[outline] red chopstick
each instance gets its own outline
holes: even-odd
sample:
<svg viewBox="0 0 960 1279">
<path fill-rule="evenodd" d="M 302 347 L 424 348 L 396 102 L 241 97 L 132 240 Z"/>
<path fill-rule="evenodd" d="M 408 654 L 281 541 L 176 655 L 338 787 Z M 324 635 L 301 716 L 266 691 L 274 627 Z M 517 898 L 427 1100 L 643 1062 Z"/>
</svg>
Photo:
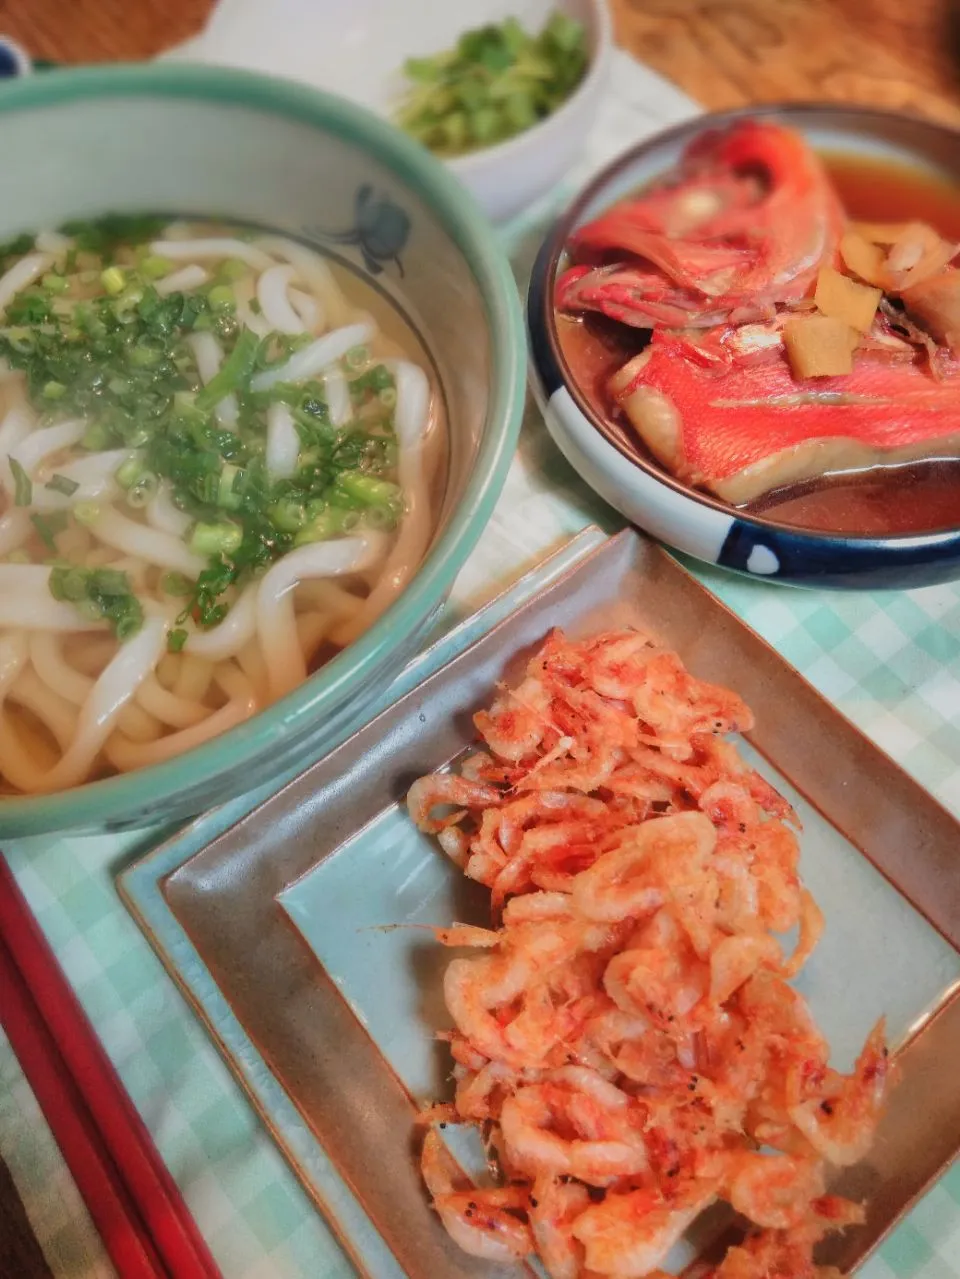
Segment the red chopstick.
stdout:
<svg viewBox="0 0 960 1279">
<path fill-rule="evenodd" d="M 24 1041 L 24 1016 L 35 1038 L 21 1052 L 8 1028 L 8 1033 L 26 1076 L 43 1106 L 35 1079 L 58 1068 L 50 1062 L 58 1057 L 63 1068 L 55 1113 L 70 1105 L 91 1141 L 95 1135 L 104 1157 L 104 1167 L 111 1163 L 123 1195 L 117 1198 L 131 1209 L 131 1220 L 140 1227 L 141 1239 L 149 1241 L 160 1267 L 152 1271 L 117 1268 L 122 1276 L 167 1276 L 171 1279 L 223 1279 L 220 1272 L 146 1128 L 81 1007 L 5 861 L 0 854 L 0 932 L 9 964 L 20 973 L 18 1015 L 15 1019 L 15 997 L 10 1000 L 10 1018 Z M 103 1187 L 73 1172 L 81 1193 Z M 0 1003 L 0 1020 L 7 1026 L 6 983 Z M 43 1107 L 52 1128 L 58 1134 L 49 1112 Z M 68 1082 L 75 1088 L 71 1096 L 65 1091 Z"/>
<path fill-rule="evenodd" d="M 116 1271 L 126 1279 L 166 1279 L 167 1273 L 144 1231 L 109 1154 L 102 1145 L 88 1112 L 43 1021 L 37 1017 L 32 997 L 7 947 L 0 938 L 0 1018 L 17 1058 L 28 1065 L 30 1086 L 79 1189 Z"/>
</svg>

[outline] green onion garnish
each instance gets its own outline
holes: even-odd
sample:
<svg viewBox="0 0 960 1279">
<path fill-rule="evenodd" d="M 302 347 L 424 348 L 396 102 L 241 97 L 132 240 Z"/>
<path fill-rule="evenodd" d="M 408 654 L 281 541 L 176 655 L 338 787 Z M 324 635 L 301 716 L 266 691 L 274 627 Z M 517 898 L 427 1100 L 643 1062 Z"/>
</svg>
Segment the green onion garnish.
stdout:
<svg viewBox="0 0 960 1279">
<path fill-rule="evenodd" d="M 77 491 L 80 486 L 78 482 L 60 474 L 54 474 L 49 481 L 45 483 L 44 487 L 67 497 L 71 496 Z"/>
<path fill-rule="evenodd" d="M 67 514 L 63 510 L 47 515 L 36 513 L 30 515 L 31 521 L 48 550 L 54 555 L 57 551 L 55 539 L 58 534 L 64 531 L 68 522 Z"/>
<path fill-rule="evenodd" d="M 30 506 L 32 499 L 33 487 L 31 479 L 19 461 L 8 454 L 8 460 L 14 479 L 15 489 L 14 504 L 18 506 Z"/>
<path fill-rule="evenodd" d="M 117 638 L 123 641 L 138 632 L 143 625 L 143 612 L 139 601 L 132 590 L 126 573 L 115 569 L 56 566 L 51 571 L 49 585 L 50 593 L 55 599 L 73 604 L 81 615 L 91 620 L 106 620 Z"/>
<path fill-rule="evenodd" d="M 464 32 L 453 49 L 433 56 L 407 60 L 402 69 L 412 83 L 396 114 L 396 123 L 429 149 L 449 157 L 506 140 L 530 127 L 556 110 L 575 90 L 585 74 L 588 59 L 584 26 L 564 13 L 554 12 L 538 36 L 527 34 L 515 18 Z"/>
</svg>

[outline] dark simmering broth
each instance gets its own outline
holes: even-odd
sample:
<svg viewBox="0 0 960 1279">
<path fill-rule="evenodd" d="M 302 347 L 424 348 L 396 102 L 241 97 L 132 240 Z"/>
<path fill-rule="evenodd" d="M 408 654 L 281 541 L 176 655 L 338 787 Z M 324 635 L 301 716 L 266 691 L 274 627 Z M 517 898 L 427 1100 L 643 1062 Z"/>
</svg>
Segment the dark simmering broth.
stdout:
<svg viewBox="0 0 960 1279">
<path fill-rule="evenodd" d="M 946 457 L 925 460 L 914 464 L 873 467 L 866 471 L 829 474 L 815 481 L 768 493 L 743 508 L 800 528 L 874 535 L 932 531 L 960 526 L 960 458 Z M 823 160 L 850 217 L 865 221 L 925 221 L 951 240 L 960 240 L 960 185 L 922 170 L 880 159 L 866 159 L 843 153 L 824 153 Z M 578 386 L 630 450 L 645 454 L 645 448 L 629 425 L 612 415 L 606 387 L 607 379 L 644 346 L 645 334 L 594 313 L 582 317 L 560 314 L 555 317 L 560 348 Z"/>
</svg>

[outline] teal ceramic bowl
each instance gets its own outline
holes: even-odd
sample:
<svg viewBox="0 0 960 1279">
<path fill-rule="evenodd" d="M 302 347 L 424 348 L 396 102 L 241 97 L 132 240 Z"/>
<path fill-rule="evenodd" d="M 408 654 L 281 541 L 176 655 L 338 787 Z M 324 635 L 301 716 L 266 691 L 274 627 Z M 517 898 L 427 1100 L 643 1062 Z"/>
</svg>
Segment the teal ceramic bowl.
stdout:
<svg viewBox="0 0 960 1279">
<path fill-rule="evenodd" d="M 63 830 L 118 829 L 186 817 L 267 782 L 321 754 L 363 720 L 365 708 L 415 651 L 492 512 L 514 451 L 523 407 L 526 347 L 519 301 L 509 266 L 477 208 L 442 166 L 375 116 L 343 100 L 278 80 L 226 69 L 158 64 L 48 72 L 0 86 L 0 238 L 106 212 L 143 212 L 219 218 L 269 227 L 335 254 L 399 304 L 433 356 L 450 424 L 448 478 L 437 531 L 429 553 L 406 591 L 369 631 L 287 697 L 232 731 L 167 763 L 48 796 L 0 798 L 0 838 Z"/>
</svg>

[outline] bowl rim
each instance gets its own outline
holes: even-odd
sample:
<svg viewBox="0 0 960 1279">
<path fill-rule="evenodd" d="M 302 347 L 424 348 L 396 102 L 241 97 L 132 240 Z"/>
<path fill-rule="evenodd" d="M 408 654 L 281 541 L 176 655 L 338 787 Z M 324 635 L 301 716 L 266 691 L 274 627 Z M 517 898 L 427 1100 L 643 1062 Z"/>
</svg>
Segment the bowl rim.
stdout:
<svg viewBox="0 0 960 1279">
<path fill-rule="evenodd" d="M 520 133 L 504 141 L 450 158 L 444 162 L 465 182 L 485 166 L 520 157 L 531 142 L 535 144 L 541 141 L 548 132 L 561 132 L 591 97 L 602 88 L 614 48 L 613 24 L 607 0 L 586 0 L 592 10 L 596 33 L 596 39 L 587 71 L 572 93 L 557 109 Z"/>
<path fill-rule="evenodd" d="M 366 151 L 421 198 L 459 249 L 477 284 L 487 316 L 490 346 L 490 399 L 485 420 L 498 428 L 484 433 L 473 470 L 448 524 L 401 595 L 361 637 L 291 693 L 230 730 L 167 761 L 49 794 L 4 796 L 0 801 L 0 835 L 9 836 L 137 823 L 140 809 L 154 809 L 140 824 L 164 821 L 158 804 L 192 788 L 199 778 L 222 777 L 264 755 L 287 738 L 292 727 L 320 719 L 328 702 L 343 707 L 343 686 L 362 683 L 364 672 L 388 653 L 392 636 L 411 633 L 426 622 L 441 602 L 487 523 L 504 484 L 518 438 L 526 394 L 525 335 L 521 302 L 509 262 L 474 199 L 437 159 L 372 112 L 345 99 L 299 83 L 244 70 L 187 63 L 159 62 L 65 69 L 12 81 L 0 93 L 0 128 L 7 114 L 66 105 L 81 100 L 131 97 L 197 100 L 244 107 L 332 133 Z"/>
<path fill-rule="evenodd" d="M 763 118 L 811 119 L 816 116 L 834 116 L 846 120 L 904 123 L 944 137 L 960 148 L 960 127 L 907 112 L 848 103 L 789 101 L 751 105 L 697 115 L 653 134 L 616 156 L 590 179 L 563 211 L 544 240 L 532 273 L 528 299 L 528 318 L 542 327 L 560 383 L 584 418 L 613 449 L 639 470 L 684 500 L 731 518 L 748 527 L 822 545 L 832 543 L 915 553 L 923 545 L 936 550 L 957 537 L 960 526 L 909 533 L 882 535 L 810 529 L 786 523 L 737 507 L 706 491 L 693 489 L 629 447 L 594 408 L 573 376 L 559 343 L 553 295 L 556 275 L 569 235 L 585 208 L 597 200 L 608 185 L 639 160 L 661 146 L 679 143 L 714 128 L 720 129 L 744 119 Z M 531 361 L 542 375 L 536 341 L 531 343 Z M 529 302 L 538 297 L 543 307 L 535 316 Z"/>
</svg>

